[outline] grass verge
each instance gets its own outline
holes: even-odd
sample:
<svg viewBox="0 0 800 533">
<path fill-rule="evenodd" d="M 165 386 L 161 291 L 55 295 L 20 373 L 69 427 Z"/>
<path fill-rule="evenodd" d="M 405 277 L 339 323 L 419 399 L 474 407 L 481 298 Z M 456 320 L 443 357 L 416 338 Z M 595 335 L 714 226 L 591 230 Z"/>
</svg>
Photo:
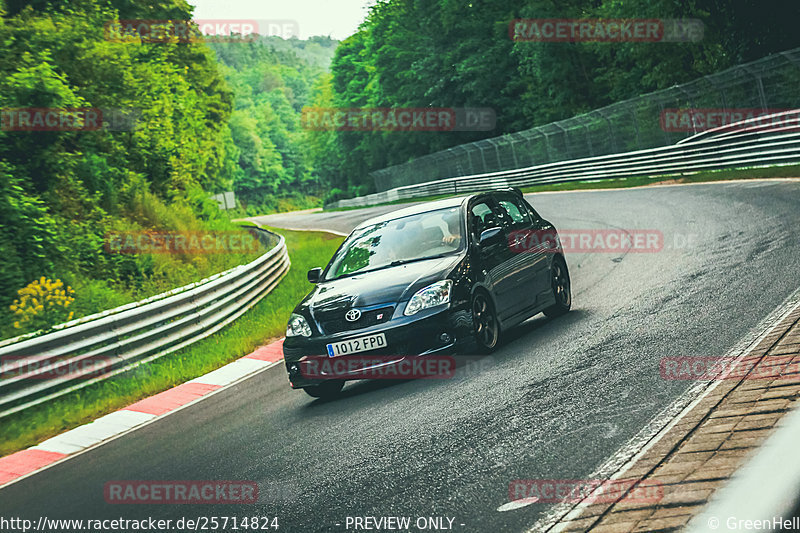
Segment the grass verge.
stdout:
<svg viewBox="0 0 800 533">
<path fill-rule="evenodd" d="M 657 184 L 695 183 L 731 180 L 794 177 L 800 176 L 800 165 L 788 165 L 757 168 L 705 171 L 689 174 L 652 177 L 641 176 L 611 179 L 559 183 L 538 185 L 522 188 L 523 193 L 531 193 L 552 191 L 589 190 L 638 187 Z M 424 196 L 415 198 L 397 200 L 390 202 L 365 206 L 333 208 L 325 208 L 324 211 L 345 211 L 378 205 L 390 205 L 429 201 L 462 195 L 462 193 Z"/>
<path fill-rule="evenodd" d="M 0 457 L 28 447 L 60 433 L 209 372 L 245 355 L 267 342 L 283 336 L 289 314 L 300 300 L 313 286 L 305 279 L 308 268 L 325 265 L 343 239 L 327 233 L 290 231 L 268 228 L 285 236 L 292 266 L 278 286 L 251 309 L 221 331 L 190 346 L 128 372 L 10 416 L 0 419 Z"/>
</svg>

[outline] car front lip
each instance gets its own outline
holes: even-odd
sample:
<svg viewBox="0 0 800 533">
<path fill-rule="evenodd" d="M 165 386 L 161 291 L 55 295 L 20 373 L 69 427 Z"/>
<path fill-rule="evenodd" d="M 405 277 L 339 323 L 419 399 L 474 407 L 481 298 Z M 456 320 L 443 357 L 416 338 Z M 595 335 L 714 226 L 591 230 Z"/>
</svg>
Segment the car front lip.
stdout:
<svg viewBox="0 0 800 533">
<path fill-rule="evenodd" d="M 290 380 L 290 383 L 293 388 L 301 388 L 307 384 L 317 383 L 321 380 L 331 379 L 342 380 L 350 380 L 371 379 L 377 375 L 391 367 L 398 366 L 405 361 L 436 354 L 449 352 L 456 344 L 452 342 L 441 347 L 428 350 L 418 355 L 384 356 L 386 358 L 379 362 L 362 366 L 350 372 L 339 372 L 328 374 L 322 369 L 319 373 L 319 378 L 310 379 L 294 372 L 300 373 L 298 369 L 290 374 L 294 374 Z M 300 365 L 306 360 L 314 357 L 318 357 L 322 358 L 324 356 L 304 356 L 297 362 L 291 364 Z M 370 352 L 361 352 L 355 357 L 362 356 L 368 361 L 370 356 Z M 353 356 L 339 356 L 334 358 L 328 358 L 332 360 L 346 359 Z M 400 376 L 400 373 L 395 373 L 394 376 Z M 388 375 L 389 371 L 384 373 Z"/>
<path fill-rule="evenodd" d="M 327 357 L 327 344 L 344 340 L 380 333 L 386 334 L 387 348 L 360 352 L 352 355 L 368 358 L 372 356 L 390 357 L 391 359 L 353 373 L 336 375 L 334 379 L 365 379 L 362 374 L 366 370 L 397 364 L 409 358 L 445 352 L 453 349 L 458 339 L 467 334 L 463 321 L 455 318 L 466 311 L 456 311 L 447 307 L 443 309 L 432 308 L 411 317 L 399 316 L 387 322 L 366 328 L 329 335 L 317 335 L 310 337 L 287 337 L 283 343 L 284 358 L 291 386 L 297 388 L 318 384 L 325 379 L 308 379 L 299 373 L 299 363 L 311 358 Z M 438 338 L 443 333 L 447 333 L 452 338 L 445 343 Z M 340 356 L 334 359 L 350 357 Z"/>
</svg>

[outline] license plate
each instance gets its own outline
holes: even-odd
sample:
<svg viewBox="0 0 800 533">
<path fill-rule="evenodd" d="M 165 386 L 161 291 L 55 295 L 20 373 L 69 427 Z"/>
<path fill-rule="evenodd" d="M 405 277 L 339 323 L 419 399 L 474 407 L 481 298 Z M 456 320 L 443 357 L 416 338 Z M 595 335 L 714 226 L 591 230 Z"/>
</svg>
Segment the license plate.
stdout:
<svg viewBox="0 0 800 533">
<path fill-rule="evenodd" d="M 372 350 L 384 347 L 387 345 L 384 332 L 379 334 L 371 335 L 347 340 L 329 344 L 327 344 L 327 349 L 329 357 L 334 357 Z"/>
</svg>

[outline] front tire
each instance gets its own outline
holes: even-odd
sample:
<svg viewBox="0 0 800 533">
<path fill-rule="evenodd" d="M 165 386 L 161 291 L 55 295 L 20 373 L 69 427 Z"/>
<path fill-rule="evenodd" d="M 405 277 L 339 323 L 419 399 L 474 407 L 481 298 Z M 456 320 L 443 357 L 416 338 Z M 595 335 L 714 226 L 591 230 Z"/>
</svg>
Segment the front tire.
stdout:
<svg viewBox="0 0 800 533">
<path fill-rule="evenodd" d="M 480 353 L 488 354 L 494 351 L 498 344 L 500 333 L 500 327 L 494 307 L 488 295 L 484 291 L 479 291 L 474 294 L 472 301 L 472 309 L 473 325 L 475 342 Z"/>
<path fill-rule="evenodd" d="M 337 397 L 341 391 L 344 385 L 344 381 L 340 380 L 328 380 L 316 385 L 303 388 L 304 391 L 309 395 L 315 398 L 326 399 L 331 399 Z"/>
<path fill-rule="evenodd" d="M 568 312 L 571 307 L 571 283 L 565 261 L 558 255 L 554 260 L 551 266 L 551 286 L 556 303 L 544 310 L 544 314 L 550 318 L 554 318 L 562 315 Z"/>
</svg>

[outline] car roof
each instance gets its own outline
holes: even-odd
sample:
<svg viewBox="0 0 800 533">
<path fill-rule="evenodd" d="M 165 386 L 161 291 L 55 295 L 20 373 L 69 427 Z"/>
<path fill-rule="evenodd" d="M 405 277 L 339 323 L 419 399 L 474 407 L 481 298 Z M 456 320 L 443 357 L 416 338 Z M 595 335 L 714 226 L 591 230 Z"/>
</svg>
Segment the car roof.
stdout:
<svg viewBox="0 0 800 533">
<path fill-rule="evenodd" d="M 458 207 L 471 198 L 479 195 L 474 193 L 473 195 L 461 196 L 426 202 L 403 208 L 368 219 L 357 226 L 356 229 L 395 219 L 439 209 L 444 209 L 450 207 Z"/>
<path fill-rule="evenodd" d="M 381 215 L 366 220 L 353 229 L 357 229 L 379 223 L 403 217 L 435 210 L 460 206 L 473 198 L 480 197 L 492 194 L 512 192 L 522 196 L 522 192 L 518 189 L 507 187 L 508 188 L 491 189 L 464 196 L 446 198 L 444 199 L 426 202 L 403 208 Z"/>
</svg>

